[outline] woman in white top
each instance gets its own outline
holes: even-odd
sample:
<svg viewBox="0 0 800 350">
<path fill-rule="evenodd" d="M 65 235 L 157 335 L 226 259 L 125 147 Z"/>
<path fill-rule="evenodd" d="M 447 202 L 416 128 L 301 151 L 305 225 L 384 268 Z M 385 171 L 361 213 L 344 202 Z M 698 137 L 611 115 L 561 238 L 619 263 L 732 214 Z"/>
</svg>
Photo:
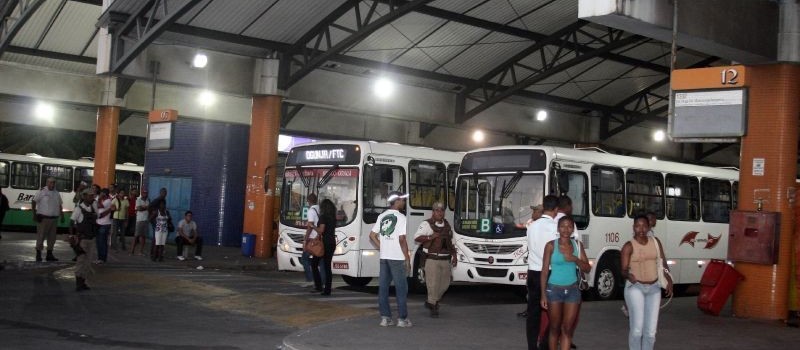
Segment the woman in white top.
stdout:
<svg viewBox="0 0 800 350">
<path fill-rule="evenodd" d="M 156 223 L 154 232 L 155 248 L 154 254 L 151 256 L 151 260 L 156 261 L 164 261 L 164 247 L 169 230 L 168 229 L 168 223 L 170 219 L 169 214 L 166 208 L 164 201 L 161 201 L 158 210 L 151 213 L 151 218 L 155 218 Z"/>
</svg>

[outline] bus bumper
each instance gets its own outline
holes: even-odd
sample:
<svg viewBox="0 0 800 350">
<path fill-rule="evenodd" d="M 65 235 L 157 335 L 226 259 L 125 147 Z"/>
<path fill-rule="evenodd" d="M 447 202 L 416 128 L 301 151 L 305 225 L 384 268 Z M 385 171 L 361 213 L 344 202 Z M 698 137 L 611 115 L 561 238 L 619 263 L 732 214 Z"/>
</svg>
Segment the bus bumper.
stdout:
<svg viewBox="0 0 800 350">
<path fill-rule="evenodd" d="M 453 280 L 463 282 L 490 283 L 510 285 L 526 285 L 528 265 L 479 265 L 459 262 L 453 270 Z"/>
<path fill-rule="evenodd" d="M 280 246 L 277 250 L 277 254 L 278 270 L 285 271 L 304 271 L 303 266 L 300 260 L 301 258 L 301 253 L 286 252 L 280 249 Z"/>
</svg>

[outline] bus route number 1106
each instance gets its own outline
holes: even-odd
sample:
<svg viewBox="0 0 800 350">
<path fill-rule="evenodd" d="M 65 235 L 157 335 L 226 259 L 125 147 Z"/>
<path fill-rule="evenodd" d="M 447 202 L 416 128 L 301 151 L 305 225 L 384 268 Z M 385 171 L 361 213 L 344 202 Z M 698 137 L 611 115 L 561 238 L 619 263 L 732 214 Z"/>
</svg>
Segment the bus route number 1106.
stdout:
<svg viewBox="0 0 800 350">
<path fill-rule="evenodd" d="M 618 243 L 619 241 L 619 233 L 617 232 L 612 232 L 608 233 L 605 233 L 605 237 L 606 243 Z"/>
</svg>

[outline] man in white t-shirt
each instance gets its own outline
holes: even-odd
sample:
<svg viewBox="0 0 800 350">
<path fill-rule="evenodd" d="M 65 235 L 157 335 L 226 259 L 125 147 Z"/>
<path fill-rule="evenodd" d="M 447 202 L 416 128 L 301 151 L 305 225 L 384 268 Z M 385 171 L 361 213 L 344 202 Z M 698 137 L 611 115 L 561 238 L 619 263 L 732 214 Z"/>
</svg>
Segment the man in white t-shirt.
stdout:
<svg viewBox="0 0 800 350">
<path fill-rule="evenodd" d="M 45 239 L 47 243 L 47 250 L 46 261 L 59 261 L 53 256 L 53 251 L 56 239 L 58 221 L 62 212 L 62 200 L 59 193 L 55 188 L 56 182 L 55 178 L 49 177 L 46 181 L 46 186 L 40 189 L 31 202 L 33 215 L 33 219 L 37 224 L 36 257 L 37 262 L 42 261 L 42 251 Z"/>
<path fill-rule="evenodd" d="M 397 327 L 411 327 L 412 323 L 408 318 L 408 314 L 406 301 L 408 292 L 407 277 L 410 270 L 410 257 L 406 237 L 406 216 L 400 211 L 405 208 L 407 195 L 393 190 L 388 196 L 387 201 L 390 208 L 379 215 L 370 233 L 370 239 L 380 252 L 379 293 L 379 309 L 381 317 L 380 326 L 386 327 L 394 324 L 389 303 L 389 286 L 394 281 L 399 317 L 397 323 Z"/>
<path fill-rule="evenodd" d="M 557 235 L 557 226 L 556 221 L 552 218 L 556 215 L 558 204 L 558 197 L 553 195 L 549 195 L 544 197 L 542 205 L 543 207 L 543 213 L 541 217 L 528 226 L 527 230 L 528 252 L 528 264 L 527 279 L 526 283 L 528 292 L 528 302 L 526 326 L 526 334 L 528 349 L 537 349 L 539 341 L 539 333 L 541 322 L 541 309 L 540 302 L 542 297 L 541 292 L 541 276 L 543 261 L 544 249 L 547 243 L 553 241 Z"/>
<path fill-rule="evenodd" d="M 134 255 L 137 244 L 140 245 L 140 255 L 144 255 L 144 249 L 148 232 L 149 216 L 148 209 L 150 202 L 148 198 L 148 191 L 146 188 L 141 190 L 140 196 L 136 199 L 135 203 L 136 221 L 134 233 L 134 238 L 131 255 Z"/>
<path fill-rule="evenodd" d="M 186 211 L 183 219 L 178 223 L 177 234 L 175 240 L 177 251 L 177 259 L 182 261 L 186 259 L 186 257 L 183 252 L 183 246 L 186 245 L 195 246 L 195 260 L 203 260 L 202 255 L 202 248 L 203 242 L 202 237 L 198 235 L 196 222 L 193 221 L 193 215 L 192 211 Z"/>
</svg>

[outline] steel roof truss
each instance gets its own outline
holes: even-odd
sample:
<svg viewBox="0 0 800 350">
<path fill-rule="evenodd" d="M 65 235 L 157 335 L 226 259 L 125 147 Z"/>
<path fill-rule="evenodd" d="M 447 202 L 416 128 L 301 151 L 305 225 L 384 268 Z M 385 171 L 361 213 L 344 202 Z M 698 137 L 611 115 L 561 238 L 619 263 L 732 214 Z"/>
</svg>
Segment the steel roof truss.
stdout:
<svg viewBox="0 0 800 350">
<path fill-rule="evenodd" d="M 571 49 L 566 46 L 575 47 L 575 45 L 567 45 L 565 41 L 578 40 L 575 34 L 586 22 L 578 21 L 559 30 L 552 36 L 535 44 L 491 71 L 479 80 L 481 84 L 477 87 L 471 86 L 460 93 L 463 97 L 470 95 L 478 88 L 482 90 L 480 95 L 484 96 L 484 100 L 476 106 L 469 110 L 456 110 L 456 123 L 462 123 L 511 95 L 547 78 L 555 74 L 599 56 L 599 55 L 646 39 L 638 36 L 629 36 L 623 39 L 624 31 L 609 29 L 608 33 L 603 39 L 603 46 L 590 52 L 583 52 Z M 533 54 L 538 54 L 542 60 L 542 66 L 541 71 L 530 74 L 520 80 L 515 76 L 518 62 Z M 560 38 L 564 38 L 558 42 L 558 48 L 553 58 L 547 59 L 545 52 L 550 44 Z M 508 73 L 512 74 L 514 84 L 510 86 L 505 86 L 502 81 Z M 563 60 L 573 55 L 573 59 Z"/>
<path fill-rule="evenodd" d="M 362 14 L 360 8 L 361 1 L 351 0 L 344 3 L 306 33 L 294 44 L 289 54 L 294 55 L 302 55 L 303 64 L 280 84 L 282 89 L 288 89 L 306 75 L 326 62 L 333 56 L 360 42 L 375 31 L 432 0 L 396 1 L 388 1 L 389 12 L 377 18 L 373 18 L 378 15 L 377 6 L 380 1 L 372 1 L 367 14 Z M 332 43 L 330 32 L 331 28 L 342 30 L 342 25 L 334 23 L 339 19 L 353 10 L 356 20 L 356 27 L 344 31 L 352 34 L 337 43 Z M 322 46 L 323 41 L 327 46 Z"/>
<path fill-rule="evenodd" d="M 203 0 L 189 0 L 172 7 L 168 2 L 172 0 L 150 0 L 145 3 L 119 28 L 108 28 L 113 29 L 112 38 L 111 73 L 120 74 L 127 65 L 165 30 L 193 7 Z M 156 20 L 156 15 L 160 12 L 162 16 L 160 20 Z M 149 15 L 145 16 L 149 11 Z"/>
<path fill-rule="evenodd" d="M 280 122 L 281 124 L 281 128 L 285 129 L 291 121 L 305 105 L 303 104 L 297 104 L 286 102 L 281 103 L 281 118 Z"/>
<path fill-rule="evenodd" d="M 18 1 L 11 1 L 7 2 L 0 19 L 0 57 L 5 52 L 18 32 L 44 2 L 44 0 L 20 0 Z M 19 17 L 11 17 L 16 13 Z"/>
</svg>

